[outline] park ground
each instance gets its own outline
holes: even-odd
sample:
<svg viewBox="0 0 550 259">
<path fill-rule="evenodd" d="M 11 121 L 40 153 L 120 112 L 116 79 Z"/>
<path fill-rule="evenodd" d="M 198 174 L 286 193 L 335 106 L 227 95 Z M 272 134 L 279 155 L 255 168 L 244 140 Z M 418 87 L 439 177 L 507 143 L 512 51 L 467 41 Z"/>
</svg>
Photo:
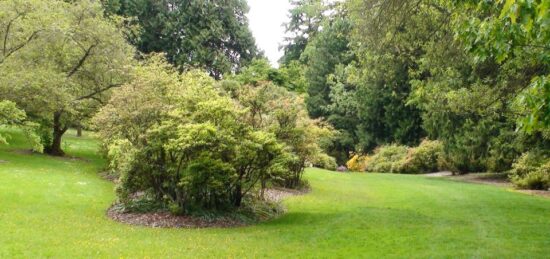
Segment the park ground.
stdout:
<svg viewBox="0 0 550 259">
<path fill-rule="evenodd" d="M 339 173 L 316 169 L 307 169 L 305 176 L 311 183 L 312 191 L 306 195 L 290 197 L 284 201 L 288 212 L 279 218 L 252 226 L 238 228 L 182 229 L 159 229 L 126 225 L 110 220 L 104 212 L 115 200 L 114 185 L 98 175 L 106 163 L 98 154 L 99 142 L 92 137 L 75 138 L 73 132 L 68 132 L 64 147 L 70 157 L 58 158 L 29 153 L 23 137 L 17 131 L 3 130 L 11 135 L 10 146 L 0 146 L 0 258 L 80 258 L 84 257 L 129 258 L 200 257 L 233 258 L 252 257 L 349 258 L 353 257 L 448 258 L 547 258 L 550 253 L 550 199 L 516 192 L 497 186 L 458 182 L 446 179 L 413 175 Z"/>
</svg>

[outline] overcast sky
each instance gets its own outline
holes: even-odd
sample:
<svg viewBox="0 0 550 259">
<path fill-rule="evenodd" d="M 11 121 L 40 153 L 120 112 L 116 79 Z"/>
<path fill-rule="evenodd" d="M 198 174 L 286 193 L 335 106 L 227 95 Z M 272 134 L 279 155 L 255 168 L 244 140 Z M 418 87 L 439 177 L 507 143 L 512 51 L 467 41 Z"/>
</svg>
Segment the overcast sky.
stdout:
<svg viewBox="0 0 550 259">
<path fill-rule="evenodd" d="M 288 11 L 290 8 L 290 4 L 288 0 L 248 0 L 248 3 L 250 10 L 248 15 L 250 26 L 256 40 L 257 45 L 263 50 L 273 66 L 277 66 L 277 62 L 283 53 L 279 50 L 279 46 L 282 42 L 284 37 L 284 28 L 282 24 L 288 21 Z"/>
</svg>

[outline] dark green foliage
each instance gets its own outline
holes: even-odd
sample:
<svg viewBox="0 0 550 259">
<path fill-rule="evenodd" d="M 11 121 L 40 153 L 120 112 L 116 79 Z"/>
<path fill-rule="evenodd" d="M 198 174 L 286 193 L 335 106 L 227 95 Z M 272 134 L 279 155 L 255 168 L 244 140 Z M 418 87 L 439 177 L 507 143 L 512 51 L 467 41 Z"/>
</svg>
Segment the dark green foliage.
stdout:
<svg viewBox="0 0 550 259">
<path fill-rule="evenodd" d="M 308 84 L 308 94 L 307 105 L 309 113 L 313 118 L 326 117 L 330 116 L 330 112 L 327 109 L 331 102 L 330 97 L 331 89 L 328 81 L 329 75 L 333 74 L 338 64 L 348 65 L 353 59 L 353 55 L 349 50 L 349 34 L 351 30 L 351 26 L 350 22 L 344 13 L 337 13 L 332 17 L 327 17 L 323 22 L 324 29 L 318 33 L 316 37 L 311 40 L 301 56 L 306 65 L 305 74 Z M 337 9 L 333 11 L 343 11 Z"/>
<path fill-rule="evenodd" d="M 285 25 L 288 36 L 285 40 L 285 43 L 283 47 L 284 55 L 280 58 L 279 63 L 286 65 L 290 64 L 293 61 L 301 60 L 302 53 L 303 53 L 310 40 L 315 38 L 315 37 L 323 20 L 323 12 L 327 9 L 322 0 L 291 0 L 292 7 L 293 6 L 289 13 L 290 21 Z"/>
<path fill-rule="evenodd" d="M 181 0 L 174 1 L 162 0 L 118 0 L 118 4 L 111 0 L 106 6 L 111 10 L 116 10 L 115 13 L 126 17 L 136 17 L 130 23 L 137 23 L 141 29 L 141 33 L 134 35 L 129 35 L 129 40 L 141 51 L 145 53 L 158 52 L 166 52 L 168 60 L 182 70 L 187 70 L 191 68 L 204 68 L 214 77 L 221 78 L 223 74 L 234 71 L 247 64 L 258 54 L 254 39 L 248 27 L 248 22 L 246 15 L 248 8 L 245 0 L 208 1 L 198 0 L 187 1 Z"/>
</svg>

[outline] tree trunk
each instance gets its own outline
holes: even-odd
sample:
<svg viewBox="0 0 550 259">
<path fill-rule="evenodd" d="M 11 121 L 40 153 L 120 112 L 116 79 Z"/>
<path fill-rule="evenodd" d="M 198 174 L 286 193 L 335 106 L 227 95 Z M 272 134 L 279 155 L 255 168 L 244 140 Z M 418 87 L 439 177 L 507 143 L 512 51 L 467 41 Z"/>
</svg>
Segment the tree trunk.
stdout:
<svg viewBox="0 0 550 259">
<path fill-rule="evenodd" d="M 77 125 L 77 132 L 76 136 L 78 137 L 82 137 L 82 126 L 79 122 Z"/>
<path fill-rule="evenodd" d="M 63 135 L 66 131 L 68 127 L 62 125 L 61 122 L 61 118 L 62 112 L 55 112 L 54 114 L 53 127 L 53 133 L 51 146 L 47 147 L 45 151 L 49 154 L 55 156 L 64 156 L 64 152 L 61 147 L 62 137 Z"/>
<path fill-rule="evenodd" d="M 236 207 L 240 207 L 242 202 L 242 188 L 240 184 L 238 184 L 235 189 L 234 194 L 234 206 Z"/>
</svg>

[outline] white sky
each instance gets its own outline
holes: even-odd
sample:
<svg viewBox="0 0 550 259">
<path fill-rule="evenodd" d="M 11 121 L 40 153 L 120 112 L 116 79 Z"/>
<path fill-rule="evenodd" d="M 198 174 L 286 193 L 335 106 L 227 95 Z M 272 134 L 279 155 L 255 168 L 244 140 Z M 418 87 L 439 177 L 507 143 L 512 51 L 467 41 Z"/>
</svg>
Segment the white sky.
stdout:
<svg viewBox="0 0 550 259">
<path fill-rule="evenodd" d="M 278 67 L 277 60 L 283 55 L 282 51 L 279 51 L 279 46 L 283 41 L 285 34 L 283 24 L 288 21 L 288 11 L 290 8 L 290 4 L 288 0 L 248 0 L 248 4 L 250 8 L 248 15 L 249 25 L 260 49 L 264 50 L 267 57 L 271 62 L 274 67 Z"/>
</svg>

